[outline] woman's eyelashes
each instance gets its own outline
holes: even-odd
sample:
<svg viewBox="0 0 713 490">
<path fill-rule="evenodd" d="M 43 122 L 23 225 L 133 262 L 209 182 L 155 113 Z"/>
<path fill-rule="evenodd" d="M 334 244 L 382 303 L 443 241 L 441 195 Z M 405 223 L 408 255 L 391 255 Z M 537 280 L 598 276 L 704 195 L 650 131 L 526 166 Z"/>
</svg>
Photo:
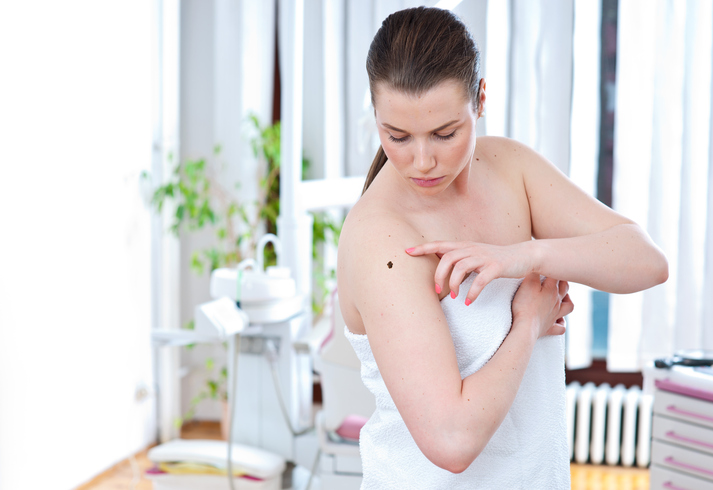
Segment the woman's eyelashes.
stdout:
<svg viewBox="0 0 713 490">
<path fill-rule="evenodd" d="M 408 138 L 408 136 L 406 136 L 399 138 L 395 138 L 393 135 L 389 134 L 389 140 L 396 143 L 401 143 L 405 142 Z"/>
<path fill-rule="evenodd" d="M 453 132 L 447 135 L 443 135 L 435 134 L 434 135 L 435 138 L 442 141 L 446 141 L 449 140 L 455 136 L 456 132 L 457 131 L 453 131 Z M 410 136 L 406 136 L 399 138 L 397 138 L 390 134 L 389 135 L 389 140 L 396 143 L 402 143 L 406 141 L 409 137 Z"/>
<path fill-rule="evenodd" d="M 456 131 L 453 131 L 453 132 L 447 135 L 443 135 L 435 134 L 434 136 L 438 139 L 443 141 L 448 140 L 454 137 L 456 133 Z"/>
</svg>

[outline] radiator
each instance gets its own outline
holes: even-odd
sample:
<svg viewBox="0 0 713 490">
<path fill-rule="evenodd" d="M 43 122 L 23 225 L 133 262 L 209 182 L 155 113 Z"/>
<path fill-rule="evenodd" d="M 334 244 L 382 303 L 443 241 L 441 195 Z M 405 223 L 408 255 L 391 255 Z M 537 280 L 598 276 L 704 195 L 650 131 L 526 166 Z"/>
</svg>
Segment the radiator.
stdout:
<svg viewBox="0 0 713 490">
<path fill-rule="evenodd" d="M 627 389 L 622 384 L 612 388 L 606 383 L 599 386 L 589 383 L 582 386 L 577 381 L 567 385 L 566 394 L 567 434 L 570 459 L 578 463 L 586 463 L 631 466 L 647 467 L 650 462 L 653 395 L 642 395 L 641 389 L 637 386 Z"/>
</svg>

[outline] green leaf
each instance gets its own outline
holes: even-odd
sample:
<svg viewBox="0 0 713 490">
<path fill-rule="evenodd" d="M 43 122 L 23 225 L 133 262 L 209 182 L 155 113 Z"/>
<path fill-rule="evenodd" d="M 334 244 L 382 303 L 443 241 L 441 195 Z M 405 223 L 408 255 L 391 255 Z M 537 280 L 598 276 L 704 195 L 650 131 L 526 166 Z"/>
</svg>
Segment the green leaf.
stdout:
<svg viewBox="0 0 713 490">
<path fill-rule="evenodd" d="M 218 393 L 219 391 L 219 387 L 217 382 L 212 380 L 209 380 L 207 384 L 209 389 L 210 395 L 210 397 L 214 399 L 217 398 Z"/>
<path fill-rule="evenodd" d="M 190 268 L 195 274 L 199 276 L 203 275 L 204 268 L 204 264 L 200 258 L 199 252 L 194 251 L 191 256 L 191 261 Z"/>
</svg>

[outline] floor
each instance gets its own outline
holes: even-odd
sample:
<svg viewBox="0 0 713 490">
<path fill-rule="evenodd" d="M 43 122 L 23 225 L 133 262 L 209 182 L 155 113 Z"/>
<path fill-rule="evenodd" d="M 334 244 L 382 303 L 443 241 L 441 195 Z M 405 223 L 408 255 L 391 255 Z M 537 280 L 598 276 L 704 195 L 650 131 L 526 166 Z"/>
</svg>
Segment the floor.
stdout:
<svg viewBox="0 0 713 490">
<path fill-rule="evenodd" d="M 571 464 L 571 470 L 572 490 L 649 490 L 649 477 L 648 470 L 633 468 Z M 150 481 L 142 477 L 144 471 L 153 465 L 147 458 L 147 449 L 138 453 L 132 458 L 125 460 L 106 471 L 86 484 L 80 486 L 75 490 L 152 490 L 152 485 Z M 194 422 L 183 426 L 181 437 L 187 439 L 220 439 L 220 430 L 218 422 Z"/>
</svg>

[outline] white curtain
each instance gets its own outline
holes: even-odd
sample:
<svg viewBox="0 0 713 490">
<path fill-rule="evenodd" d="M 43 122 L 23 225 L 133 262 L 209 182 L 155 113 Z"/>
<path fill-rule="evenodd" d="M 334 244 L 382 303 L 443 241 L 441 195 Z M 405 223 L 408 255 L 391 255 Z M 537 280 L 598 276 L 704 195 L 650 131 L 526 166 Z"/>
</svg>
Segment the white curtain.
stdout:
<svg viewBox="0 0 713 490">
<path fill-rule="evenodd" d="M 610 305 L 608 366 L 611 371 L 634 371 L 656 357 L 667 355 L 679 349 L 704 348 L 713 349 L 713 311 L 710 303 L 713 291 L 713 199 L 711 192 L 711 76 L 713 13 L 710 1 L 701 0 L 623 0 L 619 2 L 617 61 L 617 96 L 614 164 L 613 203 L 616 209 L 643 226 L 668 257 L 670 277 L 666 283 L 641 293 L 629 295 L 612 295 Z"/>
<path fill-rule="evenodd" d="M 525 143 L 543 155 L 571 177 L 576 184 L 590 194 L 595 194 L 599 139 L 599 58 L 601 2 L 588 0 L 546 0 L 536 1 L 512 0 L 509 5 L 510 12 L 502 13 L 503 2 L 492 1 L 488 3 L 489 15 L 488 35 L 492 38 L 487 48 L 500 51 L 501 57 L 488 57 L 485 76 L 489 78 L 491 70 L 496 78 L 508 82 L 507 98 L 498 96 L 486 108 L 486 121 L 494 116 L 497 124 L 488 127 L 488 134 L 504 135 Z M 569 369 L 589 367 L 592 359 L 592 315 L 591 288 L 572 283 L 570 293 L 576 309 L 568 318 L 566 363 Z M 497 47 L 508 44 L 507 50 Z M 496 85 L 489 92 L 500 89 Z M 502 60 L 504 52 L 510 55 Z"/>
<path fill-rule="evenodd" d="M 599 60 L 601 5 L 600 0 L 545 0 L 535 1 L 513 0 L 506 2 L 492 0 L 487 3 L 485 32 L 477 31 L 469 20 L 478 16 L 463 17 L 477 39 L 482 36 L 488 42 L 480 45 L 484 55 L 484 77 L 488 81 L 485 124 L 485 134 L 511 137 L 530 146 L 550 160 L 586 192 L 594 196 L 598 162 L 599 132 Z M 592 359 L 592 313 L 591 288 L 572 283 L 570 293 L 576 306 L 575 310 L 568 318 L 566 367 L 573 369 L 588 367 Z"/>
</svg>

